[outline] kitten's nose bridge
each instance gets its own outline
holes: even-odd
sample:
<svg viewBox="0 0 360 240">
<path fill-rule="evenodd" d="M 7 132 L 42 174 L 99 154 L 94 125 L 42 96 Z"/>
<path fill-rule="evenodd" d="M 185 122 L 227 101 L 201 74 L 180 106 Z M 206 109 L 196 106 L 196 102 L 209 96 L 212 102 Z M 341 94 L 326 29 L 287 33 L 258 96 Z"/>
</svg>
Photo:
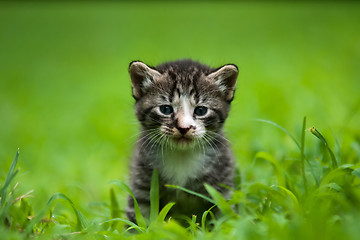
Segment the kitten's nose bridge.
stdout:
<svg viewBox="0 0 360 240">
<path fill-rule="evenodd" d="M 184 135 L 185 134 L 192 128 L 195 129 L 195 124 L 192 118 L 188 116 L 180 115 L 177 120 L 176 123 L 176 127 L 179 131 L 180 133 Z"/>
<path fill-rule="evenodd" d="M 195 122 L 192 115 L 191 110 L 190 104 L 188 99 L 186 98 L 182 98 L 181 101 L 181 105 L 178 112 L 177 117 L 176 127 L 182 135 L 185 135 L 191 128 L 195 129 Z"/>
</svg>

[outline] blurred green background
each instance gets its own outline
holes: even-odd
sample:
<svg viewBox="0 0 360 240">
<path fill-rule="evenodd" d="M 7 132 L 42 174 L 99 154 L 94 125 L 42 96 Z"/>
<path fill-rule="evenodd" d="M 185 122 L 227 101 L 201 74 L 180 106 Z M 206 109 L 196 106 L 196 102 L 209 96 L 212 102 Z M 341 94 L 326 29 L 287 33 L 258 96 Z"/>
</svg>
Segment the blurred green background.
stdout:
<svg viewBox="0 0 360 240">
<path fill-rule="evenodd" d="M 240 70 L 238 87 L 226 128 L 227 133 L 242 171 L 250 170 L 255 151 L 268 151 L 281 158 L 291 153 L 296 147 L 287 136 L 270 126 L 252 120 L 258 118 L 271 120 L 290 130 L 295 136 L 299 136 L 303 117 L 307 115 L 309 127 L 314 125 L 328 136 L 337 138 L 339 148 L 360 137 L 360 94 L 360 4 L 353 2 L 344 3 L 338 2 L 191 2 L 179 3 L 157 2 L 95 2 L 0 2 L 0 175 L 5 177 L 16 149 L 20 148 L 19 165 L 21 169 L 19 180 L 24 191 L 34 189 L 35 196 L 32 200 L 35 206 L 43 205 L 54 192 L 63 192 L 80 204 L 108 200 L 109 181 L 115 179 L 127 180 L 129 161 L 138 127 L 133 111 L 133 106 L 127 69 L 130 61 L 141 60 L 151 65 L 182 58 L 191 58 L 215 67 L 229 63 L 237 64 Z M 253 169 L 253 173 L 244 176 L 244 181 L 261 181 L 263 173 Z M 313 138 L 308 136 L 309 148 Z"/>
</svg>

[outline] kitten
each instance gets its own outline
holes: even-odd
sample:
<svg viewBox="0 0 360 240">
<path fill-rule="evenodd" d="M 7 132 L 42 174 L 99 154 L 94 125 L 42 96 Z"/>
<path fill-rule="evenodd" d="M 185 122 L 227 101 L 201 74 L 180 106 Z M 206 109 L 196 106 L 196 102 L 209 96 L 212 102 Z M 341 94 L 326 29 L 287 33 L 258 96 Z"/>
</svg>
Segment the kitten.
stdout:
<svg viewBox="0 0 360 240">
<path fill-rule="evenodd" d="M 132 94 L 136 101 L 135 106 L 136 115 L 141 127 L 141 134 L 137 142 L 131 165 L 131 188 L 138 202 L 143 215 L 149 216 L 150 200 L 150 183 L 153 170 L 158 169 L 159 175 L 160 209 L 169 202 L 176 202 L 172 210 L 171 215 L 181 214 L 189 216 L 194 215 L 199 216 L 213 205 L 202 199 L 178 190 L 167 188 L 163 185 L 168 184 L 179 185 L 201 194 L 208 195 L 203 184 L 209 184 L 222 193 L 226 198 L 232 194 L 224 185 L 232 187 L 234 179 L 234 164 L 232 154 L 227 140 L 223 134 L 222 129 L 230 108 L 230 104 L 233 99 L 238 72 L 236 65 L 231 64 L 215 69 L 190 60 L 179 60 L 181 61 L 168 62 L 155 67 L 150 67 L 139 61 L 131 62 L 129 68 L 132 86 Z M 130 196 L 126 213 L 129 220 L 136 223 L 133 200 Z"/>
</svg>

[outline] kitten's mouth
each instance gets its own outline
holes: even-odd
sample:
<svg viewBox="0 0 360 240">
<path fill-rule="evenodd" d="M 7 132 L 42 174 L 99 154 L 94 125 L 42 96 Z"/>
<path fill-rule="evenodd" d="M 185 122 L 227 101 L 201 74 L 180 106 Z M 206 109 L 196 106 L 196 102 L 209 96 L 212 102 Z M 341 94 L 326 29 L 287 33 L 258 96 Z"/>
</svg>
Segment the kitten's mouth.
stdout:
<svg viewBox="0 0 360 240">
<path fill-rule="evenodd" d="M 194 139 L 187 137 L 183 136 L 179 136 L 181 137 L 174 138 L 174 140 L 176 143 L 184 145 L 187 144 L 191 143 L 193 140 Z"/>
</svg>

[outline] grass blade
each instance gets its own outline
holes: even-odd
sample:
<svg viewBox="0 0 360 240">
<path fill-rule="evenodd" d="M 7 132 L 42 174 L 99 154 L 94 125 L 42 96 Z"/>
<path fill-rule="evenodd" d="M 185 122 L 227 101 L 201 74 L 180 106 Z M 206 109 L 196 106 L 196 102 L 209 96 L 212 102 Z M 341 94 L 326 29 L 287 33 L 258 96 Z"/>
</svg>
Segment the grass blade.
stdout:
<svg viewBox="0 0 360 240">
<path fill-rule="evenodd" d="M 182 187 L 181 186 L 173 185 L 166 184 L 165 186 L 169 188 L 178 189 L 193 195 L 196 196 L 197 196 L 206 200 L 210 202 L 211 203 L 216 204 L 215 201 L 208 197 L 202 194 L 200 194 L 196 192 L 190 190 Z"/>
<path fill-rule="evenodd" d="M 230 204 L 228 203 L 222 195 L 222 194 L 218 192 L 215 188 L 207 184 L 204 184 L 206 189 L 211 196 L 214 200 L 216 204 L 224 215 L 232 217 L 236 215 Z"/>
<path fill-rule="evenodd" d="M 356 176 L 356 172 L 352 169 L 353 166 L 346 164 L 347 165 L 343 165 L 336 169 L 331 170 L 322 180 L 321 183 L 321 185 L 328 184 L 335 182 L 336 182 L 336 179 L 343 179 L 347 176 L 351 174 Z M 353 173 L 355 172 L 355 174 Z"/>
<path fill-rule="evenodd" d="M 304 187 L 306 193 L 307 191 L 307 181 L 305 171 L 305 138 L 306 120 L 306 115 L 303 120 L 303 122 L 301 134 L 301 150 L 300 148 L 301 154 L 301 171 L 303 179 Z"/>
<path fill-rule="evenodd" d="M 113 188 L 111 188 L 110 191 L 110 205 L 111 217 L 112 219 L 119 218 L 120 216 L 120 210 L 118 202 Z M 118 223 L 117 222 L 113 222 L 111 225 L 111 229 L 113 230 L 116 229 Z"/>
<path fill-rule="evenodd" d="M 262 119 L 254 119 L 255 121 L 267 123 L 276 127 L 283 131 L 285 133 L 293 140 L 300 150 L 301 150 L 301 145 L 291 133 L 287 130 L 281 126 L 274 122 L 268 120 Z"/>
<path fill-rule="evenodd" d="M 293 192 L 292 192 L 288 189 L 284 187 L 280 186 L 275 186 L 277 187 L 283 191 L 289 196 L 293 203 L 293 208 L 295 212 L 299 212 L 300 211 L 300 207 L 299 202 L 297 198 L 294 194 Z"/>
<path fill-rule="evenodd" d="M 168 213 L 175 204 L 174 202 L 171 202 L 169 203 L 163 207 L 158 216 L 157 217 L 156 222 L 160 223 L 164 222 L 166 217 Z"/>
<path fill-rule="evenodd" d="M 360 178 L 360 168 L 358 168 L 352 171 L 352 173 L 353 175 L 359 178 Z"/>
<path fill-rule="evenodd" d="M 120 217 L 120 211 L 119 204 L 118 204 L 116 196 L 113 188 L 111 188 L 110 191 L 110 200 L 111 206 L 110 204 L 111 210 L 111 218 L 115 219 L 116 218 Z"/>
<path fill-rule="evenodd" d="M 26 234 L 31 234 L 34 228 L 34 226 L 40 222 L 45 214 L 50 210 L 55 202 L 59 199 L 60 199 L 64 200 L 68 202 L 72 208 L 75 214 L 77 220 L 76 227 L 76 231 L 80 231 L 88 227 L 88 222 L 86 218 L 75 206 L 71 199 L 69 198 L 65 195 L 61 193 L 57 193 L 53 195 L 52 195 L 48 201 L 45 207 L 28 223 L 25 229 Z"/>
<path fill-rule="evenodd" d="M 257 158 L 263 159 L 269 162 L 273 165 L 274 169 L 274 172 L 279 186 L 285 186 L 285 180 L 283 172 L 284 172 L 277 159 L 270 154 L 266 152 L 259 152 L 255 155 L 255 159 L 259 159 Z"/>
<path fill-rule="evenodd" d="M 186 219 L 189 225 L 189 227 L 187 229 L 192 233 L 190 234 L 195 235 L 197 231 L 199 228 L 199 226 L 197 222 L 197 217 L 196 215 L 192 215 L 191 220 L 190 218 Z"/>
<path fill-rule="evenodd" d="M 77 221 L 76 226 L 76 231 L 80 231 L 84 229 L 88 226 L 88 222 L 86 218 L 75 206 L 71 199 L 69 198 L 64 194 L 60 193 L 56 193 L 49 199 L 48 204 L 49 205 L 51 206 L 57 199 L 62 199 L 68 202 L 71 206 L 76 216 Z"/>
<path fill-rule="evenodd" d="M 334 154 L 330 148 L 326 140 L 320 132 L 314 127 L 313 127 L 309 129 L 310 132 L 320 140 L 322 141 L 329 153 L 332 161 L 332 165 L 333 169 L 339 168 L 338 167 L 338 166 L 336 158 Z"/>
<path fill-rule="evenodd" d="M 208 209 L 208 210 L 203 213 L 201 221 L 201 226 L 203 231 L 205 232 L 206 230 L 206 220 L 208 215 L 211 211 L 216 205 L 213 206 Z"/>
<path fill-rule="evenodd" d="M 144 229 L 146 229 L 146 225 L 147 226 L 144 218 L 141 212 L 137 201 L 134 195 L 129 187 L 124 183 L 118 180 L 115 180 L 111 181 L 111 183 L 116 185 L 122 189 L 123 190 L 127 192 L 133 199 L 134 203 L 135 215 L 138 226 Z"/>
<path fill-rule="evenodd" d="M 152 176 L 150 192 L 150 222 L 154 222 L 156 219 L 159 213 L 159 182 L 158 171 L 155 169 L 153 172 Z"/>
<path fill-rule="evenodd" d="M 18 149 L 10 167 L 8 174 L 6 178 L 3 186 L 0 191 L 1 202 L 0 206 L 2 207 L 4 205 L 7 195 L 7 189 L 11 182 L 18 172 L 18 170 L 15 171 L 15 170 L 17 163 L 19 155 L 19 149 Z"/>
<path fill-rule="evenodd" d="M 134 223 L 126 219 L 120 218 L 115 218 L 111 219 L 101 223 L 99 224 L 102 225 L 108 223 L 110 223 L 118 221 L 125 223 L 130 226 L 128 229 L 128 230 L 132 229 L 136 229 L 138 232 L 145 233 L 145 230 Z"/>
</svg>

